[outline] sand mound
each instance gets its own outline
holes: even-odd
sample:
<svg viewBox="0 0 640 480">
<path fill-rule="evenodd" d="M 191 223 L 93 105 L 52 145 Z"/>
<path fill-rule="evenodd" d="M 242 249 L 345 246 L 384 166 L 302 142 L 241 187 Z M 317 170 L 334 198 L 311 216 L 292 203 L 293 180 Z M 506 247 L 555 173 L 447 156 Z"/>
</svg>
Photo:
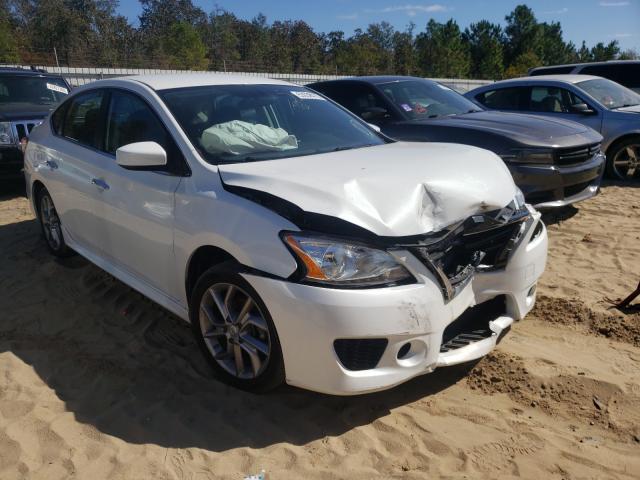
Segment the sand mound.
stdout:
<svg viewBox="0 0 640 480">
<path fill-rule="evenodd" d="M 616 385 L 583 376 L 566 374 L 545 378 L 532 374 L 526 367 L 522 358 L 496 351 L 490 354 L 479 362 L 470 373 L 467 382 L 471 389 L 478 390 L 488 394 L 504 393 L 517 402 L 523 405 L 541 409 L 551 416 L 559 416 L 597 423 L 624 438 L 633 439 L 640 435 L 640 396 L 625 392 Z M 619 415 L 622 409 L 626 410 L 626 416 Z"/>
<path fill-rule="evenodd" d="M 640 313 L 627 314 L 617 311 L 608 312 L 598 311 L 588 307 L 579 299 L 554 298 L 542 295 L 537 298 L 536 306 L 530 315 L 544 321 L 566 325 L 583 326 L 594 334 L 601 335 L 619 341 L 629 343 L 635 346 L 640 346 Z"/>
</svg>

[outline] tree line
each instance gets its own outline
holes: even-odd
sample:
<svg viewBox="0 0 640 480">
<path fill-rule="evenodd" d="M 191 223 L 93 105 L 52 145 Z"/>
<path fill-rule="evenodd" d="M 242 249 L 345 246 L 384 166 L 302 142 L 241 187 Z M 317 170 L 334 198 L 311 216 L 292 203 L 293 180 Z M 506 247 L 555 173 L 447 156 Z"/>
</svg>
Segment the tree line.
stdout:
<svg viewBox="0 0 640 480">
<path fill-rule="evenodd" d="M 356 29 L 350 37 L 342 31 L 318 32 L 302 20 L 277 20 L 269 23 L 265 15 L 259 14 L 250 20 L 241 19 L 229 11 L 219 8 L 207 13 L 189 0 L 139 0 L 142 8 L 137 27 L 117 13 L 117 0 L 0 0 L 0 63 L 82 66 L 194 69 L 326 74 L 396 74 L 438 77 L 497 79 L 521 75 L 534 66 L 577 62 L 639 58 L 636 51 L 621 51 L 617 40 L 588 47 L 583 40 L 580 47 L 564 40 L 560 22 L 538 22 L 531 8 L 521 4 L 505 16 L 504 26 L 483 19 L 462 29 L 453 18 L 443 23 L 431 19 L 420 31 L 413 22 L 403 30 L 397 30 L 387 22 L 372 23 L 365 29 Z"/>
</svg>

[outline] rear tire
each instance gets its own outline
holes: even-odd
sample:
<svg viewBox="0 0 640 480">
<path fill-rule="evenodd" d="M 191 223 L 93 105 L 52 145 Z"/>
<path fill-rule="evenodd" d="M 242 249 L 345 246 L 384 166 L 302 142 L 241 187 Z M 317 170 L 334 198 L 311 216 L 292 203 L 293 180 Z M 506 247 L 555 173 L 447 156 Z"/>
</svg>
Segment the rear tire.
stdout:
<svg viewBox="0 0 640 480">
<path fill-rule="evenodd" d="M 73 255 L 75 252 L 68 247 L 64 239 L 61 222 L 50 194 L 44 187 L 36 194 L 36 202 L 38 217 L 41 227 L 43 236 L 50 252 L 57 257 L 65 258 Z"/>
<path fill-rule="evenodd" d="M 275 327 L 266 306 L 255 290 L 239 273 L 239 266 L 234 262 L 227 262 L 208 269 L 198 280 L 191 296 L 189 312 L 193 332 L 204 355 L 219 380 L 240 389 L 257 393 L 269 391 L 283 384 L 285 379 L 284 363 L 280 345 Z"/>
<path fill-rule="evenodd" d="M 615 143 L 608 149 L 607 156 L 606 172 L 609 177 L 620 180 L 627 180 L 640 179 L 640 136 L 634 136 L 622 140 Z"/>
</svg>

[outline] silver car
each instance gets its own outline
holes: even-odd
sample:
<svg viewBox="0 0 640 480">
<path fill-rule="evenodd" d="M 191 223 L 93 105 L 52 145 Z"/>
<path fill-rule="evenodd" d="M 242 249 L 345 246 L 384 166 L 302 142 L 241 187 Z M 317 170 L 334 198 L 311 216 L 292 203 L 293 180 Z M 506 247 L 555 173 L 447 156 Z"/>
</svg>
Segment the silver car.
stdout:
<svg viewBox="0 0 640 480">
<path fill-rule="evenodd" d="M 497 82 L 468 92 L 465 96 L 483 107 L 496 110 L 525 112 L 577 121 L 600 132 L 604 138 L 602 148 L 607 157 L 607 173 L 612 177 L 620 179 L 640 179 L 640 95 L 610 80 L 595 76 L 581 75 L 549 75 L 515 79 Z"/>
</svg>

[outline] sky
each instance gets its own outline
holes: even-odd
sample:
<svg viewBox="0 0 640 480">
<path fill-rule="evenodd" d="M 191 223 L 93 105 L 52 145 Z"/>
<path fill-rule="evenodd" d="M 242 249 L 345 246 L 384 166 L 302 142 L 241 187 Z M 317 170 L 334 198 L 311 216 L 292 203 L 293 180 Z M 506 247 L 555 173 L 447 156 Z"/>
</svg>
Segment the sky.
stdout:
<svg viewBox="0 0 640 480">
<path fill-rule="evenodd" d="M 197 0 L 192 1 L 208 13 L 217 6 L 233 13 L 242 19 L 250 19 L 259 13 L 265 14 L 269 23 L 275 20 L 304 20 L 318 32 L 341 30 L 350 36 L 356 28 L 366 29 L 369 23 L 388 21 L 397 29 L 403 29 L 411 22 L 415 23 L 417 32 L 423 31 L 430 18 L 440 22 L 453 18 L 463 28 L 474 22 L 484 19 L 503 24 L 505 16 L 521 3 L 525 3 L 533 9 L 539 21 L 559 21 L 563 29 L 565 41 L 571 40 L 579 47 L 583 39 L 589 47 L 598 42 L 617 40 L 623 50 L 632 48 L 640 52 L 640 0 L 522 0 L 518 1 L 496 0 L 436 0 L 428 2 L 417 0 Z M 131 22 L 137 25 L 140 6 L 137 1 L 120 0 L 119 12 L 129 18 Z"/>
</svg>

